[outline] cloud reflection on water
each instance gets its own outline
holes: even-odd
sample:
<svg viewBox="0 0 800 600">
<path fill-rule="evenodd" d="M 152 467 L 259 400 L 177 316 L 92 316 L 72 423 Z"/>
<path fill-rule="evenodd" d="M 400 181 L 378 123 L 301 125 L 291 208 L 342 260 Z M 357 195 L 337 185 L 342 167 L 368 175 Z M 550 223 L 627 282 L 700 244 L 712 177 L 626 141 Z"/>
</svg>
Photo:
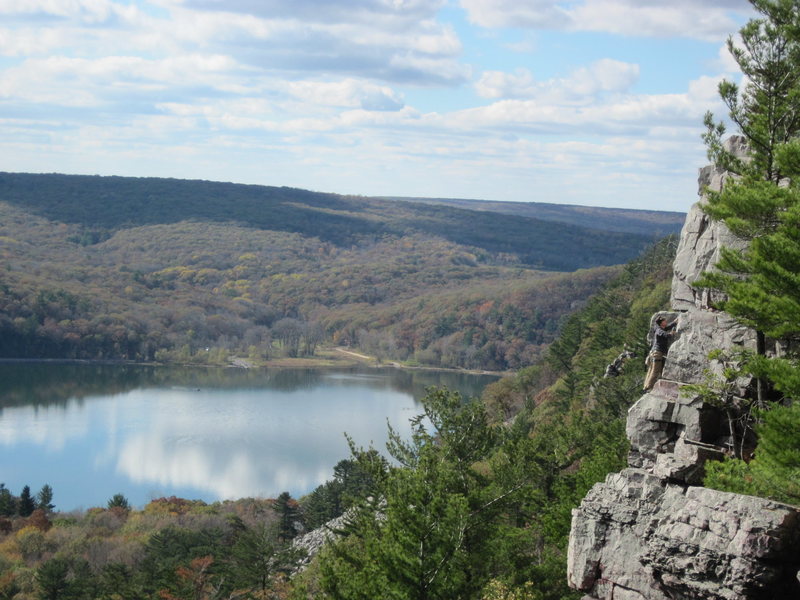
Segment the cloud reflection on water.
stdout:
<svg viewBox="0 0 800 600">
<path fill-rule="evenodd" d="M 0 387 L 0 480 L 16 493 L 27 483 L 33 490 L 48 482 L 55 490 L 58 509 L 103 505 L 115 493 L 124 493 L 134 505 L 141 506 L 153 497 L 173 495 L 210 501 L 250 496 L 273 497 L 285 490 L 298 497 L 331 477 L 334 464 L 350 455 L 344 435 L 346 431 L 360 447 L 372 444 L 383 453 L 387 436 L 387 420 L 404 435 L 409 431 L 408 419 L 421 410 L 414 399 L 425 386 L 447 384 L 428 371 L 411 374 L 394 370 L 386 373 L 280 372 L 263 372 L 247 377 L 194 370 L 183 373 L 180 385 L 168 381 L 164 371 L 144 372 L 153 380 L 132 381 L 126 388 L 114 372 L 111 387 L 81 371 L 86 391 L 77 398 L 59 392 L 76 389 L 73 370 L 50 365 L 33 376 L 34 365 L 8 368 Z"/>
<path fill-rule="evenodd" d="M 195 488 L 221 499 L 248 496 L 275 496 L 286 489 L 296 494 L 305 493 L 331 477 L 333 464 L 348 456 L 345 431 L 361 446 L 373 443 L 382 450 L 385 440 L 386 419 L 401 429 L 406 426 L 414 400 L 407 395 L 385 390 L 379 392 L 357 386 L 340 386 L 333 390 L 327 387 L 293 392 L 247 390 L 196 392 L 160 390 L 154 399 L 152 391 L 134 391 L 121 401 L 125 405 L 138 406 L 147 405 L 146 421 L 122 439 L 117 452 L 116 469 L 136 483 L 165 488 Z"/>
<path fill-rule="evenodd" d="M 72 401 L 63 406 L 55 405 L 45 406 L 5 408 L 0 419 L 0 444 L 12 447 L 24 442 L 37 444 L 52 452 L 61 451 L 73 439 L 84 437 L 90 429 L 89 416 L 80 402 Z"/>
</svg>

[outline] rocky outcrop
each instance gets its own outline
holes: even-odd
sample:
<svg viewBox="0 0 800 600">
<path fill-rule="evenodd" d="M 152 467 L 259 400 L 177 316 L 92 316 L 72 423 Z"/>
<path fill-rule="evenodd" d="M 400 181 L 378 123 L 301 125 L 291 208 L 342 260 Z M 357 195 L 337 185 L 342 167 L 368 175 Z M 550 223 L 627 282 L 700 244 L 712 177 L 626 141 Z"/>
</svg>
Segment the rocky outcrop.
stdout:
<svg viewBox="0 0 800 600">
<path fill-rule="evenodd" d="M 797 599 L 800 585 L 796 578 L 798 563 L 798 510 L 762 499 L 711 490 L 706 488 L 665 483 L 664 479 L 643 469 L 629 468 L 608 478 L 591 490 L 574 516 L 568 552 L 570 584 L 577 589 L 589 592 L 585 599 L 631 600 L 692 599 L 700 600 Z"/>
<path fill-rule="evenodd" d="M 723 365 L 718 361 L 709 361 L 709 353 L 713 350 L 718 349 L 728 352 L 746 348 L 754 350 L 756 346 L 756 336 L 753 330 L 740 325 L 726 313 L 707 309 L 691 309 L 681 313 L 678 318 L 677 337 L 670 347 L 668 358 L 664 368 L 664 379 L 685 383 L 705 383 L 708 374 L 721 375 Z M 737 395 L 745 395 L 751 382 L 747 379 L 738 382 Z"/>
<path fill-rule="evenodd" d="M 692 283 L 705 271 L 711 269 L 719 260 L 721 247 L 739 249 L 745 247 L 745 242 L 735 236 L 721 223 L 712 221 L 702 210 L 699 204 L 695 204 L 688 213 L 681 234 L 674 265 L 671 299 L 672 307 L 677 310 L 690 310 L 694 308 L 708 308 L 717 299 L 713 293 L 692 287 Z M 719 191 L 731 175 L 715 166 L 707 166 L 700 170 L 699 181 L 699 191 L 702 196 L 708 190 Z M 733 136 L 724 143 L 725 148 L 740 159 L 745 159 L 747 155 L 743 137 Z"/>
<path fill-rule="evenodd" d="M 292 543 L 292 549 L 301 551 L 301 555 L 296 564 L 295 571 L 303 571 L 328 542 L 334 541 L 340 537 L 340 532 L 346 528 L 352 516 L 351 512 L 347 511 L 341 516 L 329 521 L 322 526 L 294 539 Z"/>
<path fill-rule="evenodd" d="M 716 348 L 728 352 L 744 347 L 755 348 L 755 334 L 712 306 L 718 298 L 692 287 L 692 283 L 718 260 L 720 246 L 740 247 L 744 244 L 718 223 L 711 222 L 697 204 L 687 215 L 674 265 L 671 302 L 674 313 L 658 313 L 677 320 L 677 338 L 670 348 L 662 379 L 629 410 L 626 432 L 631 442 L 628 468 L 595 485 L 573 514 L 568 554 L 568 584 L 585 593 L 584 600 L 800 600 L 800 511 L 797 507 L 701 487 L 706 461 L 724 456 L 733 442 L 727 420 L 719 410 L 686 391 L 686 385 L 706 382 L 708 377 L 721 374 L 722 364 L 708 359 L 708 353 Z M 700 172 L 701 194 L 708 188 L 719 189 L 728 175 L 708 166 Z M 734 381 L 733 395 L 743 397 L 753 393 L 749 379 Z M 727 147 L 742 157 L 745 152 L 740 138 L 729 141 Z"/>
</svg>

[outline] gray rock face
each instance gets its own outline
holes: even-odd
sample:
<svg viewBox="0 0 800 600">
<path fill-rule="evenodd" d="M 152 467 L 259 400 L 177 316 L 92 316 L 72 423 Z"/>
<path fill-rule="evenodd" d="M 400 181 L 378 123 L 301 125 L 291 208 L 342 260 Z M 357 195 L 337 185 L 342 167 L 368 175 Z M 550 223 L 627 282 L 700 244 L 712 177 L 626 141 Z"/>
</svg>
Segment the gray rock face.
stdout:
<svg viewBox="0 0 800 600">
<path fill-rule="evenodd" d="M 628 461 L 630 466 L 644 469 L 666 480 L 694 483 L 701 483 L 704 473 L 703 466 L 706 459 L 719 459 L 725 450 L 715 443 L 724 434 L 723 419 L 718 409 L 707 405 L 695 396 L 684 396 L 677 384 L 662 379 L 629 410 L 626 432 L 631 444 L 631 448 Z"/>
<path fill-rule="evenodd" d="M 712 221 L 701 209 L 702 199 L 708 191 L 718 192 L 732 175 L 712 165 L 700 169 L 698 181 L 701 202 L 693 205 L 688 214 L 682 230 L 674 264 L 674 275 L 672 284 L 671 303 L 676 310 L 689 310 L 693 308 L 708 308 L 723 297 L 719 293 L 693 288 L 692 284 L 705 271 L 710 270 L 719 260 L 721 246 L 739 250 L 746 246 L 745 242 L 731 233 L 722 223 Z M 724 143 L 724 147 L 736 157 L 746 160 L 748 153 L 744 138 L 740 136 L 732 136 Z"/>
<path fill-rule="evenodd" d="M 725 414 L 685 389 L 686 384 L 706 383 L 708 378 L 722 373 L 723 364 L 708 359 L 709 352 L 718 348 L 729 354 L 741 348 L 755 348 L 755 333 L 711 306 L 718 298 L 691 285 L 719 259 L 720 246 L 745 247 L 724 226 L 711 222 L 696 204 L 687 216 L 674 265 L 671 302 L 675 314 L 659 313 L 671 320 L 677 315 L 676 335 L 667 356 L 662 379 L 629 409 L 626 431 L 631 443 L 628 468 L 595 485 L 573 514 L 568 553 L 568 581 L 571 587 L 586 593 L 585 600 L 800 600 L 800 509 L 762 499 L 701 488 L 706 460 L 721 459 L 730 448 L 731 438 Z M 728 175 L 708 166 L 700 172 L 700 189 L 720 189 Z M 744 397 L 751 394 L 751 380 L 744 378 L 733 383 L 733 396 Z M 741 157 L 747 156 L 741 138 L 728 141 L 728 148 Z"/>
<path fill-rule="evenodd" d="M 672 307 L 678 310 L 688 310 L 694 308 L 707 308 L 724 297 L 718 293 L 707 290 L 693 288 L 691 284 L 705 271 L 710 270 L 719 260 L 721 246 L 739 249 L 745 247 L 745 242 L 731 233 L 723 224 L 713 221 L 700 209 L 700 203 L 696 203 L 689 211 L 682 231 L 673 268 L 674 274 L 671 293 Z"/>
<path fill-rule="evenodd" d="M 352 507 L 340 516 L 330 520 L 321 526 L 295 538 L 292 543 L 292 548 L 306 554 L 297 562 L 295 572 L 303 571 L 311 562 L 314 557 L 322 550 L 325 545 L 331 542 L 335 542 L 351 524 L 356 514 Z M 378 511 L 375 516 L 379 521 L 385 518 L 382 511 L 386 501 L 381 500 L 378 504 Z"/>
<path fill-rule="evenodd" d="M 572 532 L 568 549 L 568 582 L 576 589 L 589 593 L 586 599 L 619 600 L 738 600 L 745 599 L 796 600 L 800 595 L 800 586 L 797 581 L 800 524 L 797 509 L 757 498 L 670 483 L 642 469 L 629 468 L 620 473 L 609 475 L 605 482 L 595 485 L 573 515 Z"/>
<path fill-rule="evenodd" d="M 722 371 L 721 363 L 709 360 L 708 355 L 712 350 L 719 349 L 729 352 L 746 348 L 754 350 L 756 346 L 756 336 L 753 330 L 740 325 L 724 312 L 693 308 L 679 315 L 675 338 L 670 347 L 663 375 L 665 379 L 685 383 L 705 383 L 706 373 L 721 375 Z M 738 395 L 743 395 L 750 382 L 749 379 L 739 382 Z"/>
</svg>

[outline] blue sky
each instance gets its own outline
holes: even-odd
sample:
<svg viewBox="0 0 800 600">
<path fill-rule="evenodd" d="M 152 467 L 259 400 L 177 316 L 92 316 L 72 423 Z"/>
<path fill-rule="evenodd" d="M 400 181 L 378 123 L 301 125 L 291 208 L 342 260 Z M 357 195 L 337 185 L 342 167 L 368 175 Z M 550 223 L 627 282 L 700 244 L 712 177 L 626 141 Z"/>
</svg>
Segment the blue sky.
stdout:
<svg viewBox="0 0 800 600">
<path fill-rule="evenodd" d="M 356 0 L 0 0 L 0 170 L 186 178 L 288 186 L 347 194 L 476 198 L 686 211 L 696 199 L 696 170 L 706 163 L 701 122 L 706 109 L 725 116 L 715 91 L 721 78 L 737 79 L 737 70 L 725 48 L 725 40 L 753 15 L 746 0 Z"/>
</svg>

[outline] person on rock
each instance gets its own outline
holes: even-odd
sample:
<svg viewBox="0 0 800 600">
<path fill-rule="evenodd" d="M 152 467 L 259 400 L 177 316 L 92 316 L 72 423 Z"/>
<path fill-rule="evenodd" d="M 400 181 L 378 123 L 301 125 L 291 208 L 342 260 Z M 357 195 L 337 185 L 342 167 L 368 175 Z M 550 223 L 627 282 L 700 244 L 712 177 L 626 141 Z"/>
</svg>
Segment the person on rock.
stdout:
<svg viewBox="0 0 800 600">
<path fill-rule="evenodd" d="M 649 392 L 660 377 L 662 373 L 671 338 L 675 335 L 675 328 L 678 320 L 668 324 L 666 318 L 662 316 L 657 318 L 653 331 L 653 340 L 650 352 L 647 357 L 645 362 L 648 367 L 648 371 L 645 379 L 643 392 Z"/>
</svg>

